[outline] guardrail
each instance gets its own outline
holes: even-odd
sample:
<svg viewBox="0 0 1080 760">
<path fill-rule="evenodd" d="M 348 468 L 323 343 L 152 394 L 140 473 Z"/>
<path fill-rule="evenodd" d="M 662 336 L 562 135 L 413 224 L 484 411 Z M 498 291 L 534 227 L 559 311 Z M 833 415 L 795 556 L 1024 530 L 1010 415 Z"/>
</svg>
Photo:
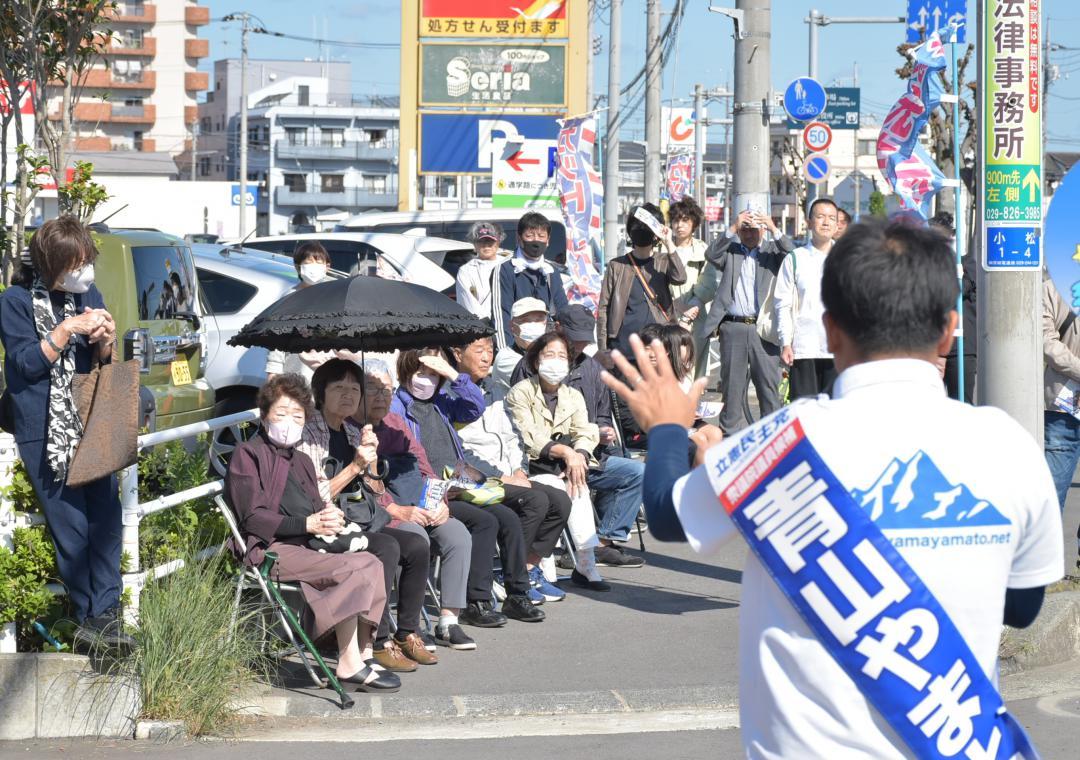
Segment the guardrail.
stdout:
<svg viewBox="0 0 1080 760">
<path fill-rule="evenodd" d="M 138 493 L 138 463 L 118 472 L 122 516 L 122 550 L 128 554 L 128 571 L 122 575 L 124 589 L 132 589 L 131 602 L 125 609 L 125 617 L 128 623 L 136 623 L 141 591 L 149 581 L 163 577 L 183 567 L 185 561 L 178 559 L 142 571 L 139 561 L 139 525 L 143 518 L 192 500 L 222 493 L 224 480 L 218 479 L 202 485 L 140 503 Z M 3 434 L 0 438 L 0 546 L 11 548 L 11 537 L 15 527 L 45 523 L 42 515 L 17 515 L 4 489 L 10 484 L 17 453 L 13 437 Z M 257 421 L 259 417 L 258 410 L 248 411 L 139 436 L 137 446 L 139 452 L 158 445 Z M 15 631 L 13 623 L 0 628 L 0 653 L 15 652 Z M 220 551 L 222 546 L 204 549 L 196 557 L 201 559 Z M 66 593 L 60 584 L 50 584 L 48 589 L 58 594 Z"/>
</svg>

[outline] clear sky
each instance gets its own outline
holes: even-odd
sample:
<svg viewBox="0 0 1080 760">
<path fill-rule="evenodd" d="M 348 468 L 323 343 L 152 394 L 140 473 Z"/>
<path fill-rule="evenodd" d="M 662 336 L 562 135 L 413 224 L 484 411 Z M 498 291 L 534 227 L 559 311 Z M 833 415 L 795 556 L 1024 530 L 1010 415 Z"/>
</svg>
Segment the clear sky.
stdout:
<svg viewBox="0 0 1080 760">
<path fill-rule="evenodd" d="M 226 14 L 246 10 L 256 15 L 270 31 L 344 42 L 393 43 L 400 41 L 400 4 L 394 0 L 203 0 L 214 20 L 200 31 L 210 42 L 210 56 L 202 62 L 202 68 L 210 71 L 214 59 L 240 56 L 240 24 L 219 21 Z M 850 86 L 855 75 L 862 90 L 862 114 L 882 116 L 904 90 L 894 71 L 903 62 L 895 50 L 905 37 L 902 23 L 882 24 L 838 24 L 819 29 L 819 79 L 826 85 Z M 733 25 L 728 18 L 708 11 L 709 5 L 735 5 L 734 0 L 687 0 L 685 15 L 678 31 L 676 52 L 666 61 L 662 99 L 688 105 L 695 82 L 710 88 L 731 85 L 733 64 Z M 1051 62 L 1059 64 L 1062 78 L 1052 84 L 1047 108 L 1050 149 L 1080 151 L 1080 19 L 1080 4 L 1073 0 L 1044 0 L 1044 16 L 1048 19 L 1050 41 L 1066 48 L 1051 54 Z M 317 58 L 321 55 L 351 62 L 354 94 L 397 95 L 400 65 L 398 49 L 363 49 L 288 40 L 252 34 L 249 51 L 251 57 Z M 794 78 L 808 73 L 808 25 L 804 22 L 812 3 L 805 0 L 772 0 L 772 83 L 780 91 Z M 623 0 L 621 82 L 628 82 L 643 67 L 645 54 L 645 0 Z M 899 16 L 906 13 L 906 0 L 816 0 L 817 10 L 830 17 Z M 602 51 L 596 60 L 595 93 L 607 94 L 607 0 L 598 0 L 594 34 L 602 38 Z M 641 104 L 622 139 L 643 139 L 643 108 Z M 968 0 L 970 26 L 974 29 L 975 0 Z M 663 0 L 664 23 L 676 0 Z M 721 105 L 715 105 L 710 115 L 719 116 Z M 974 76 L 974 57 L 968 73 Z"/>
</svg>

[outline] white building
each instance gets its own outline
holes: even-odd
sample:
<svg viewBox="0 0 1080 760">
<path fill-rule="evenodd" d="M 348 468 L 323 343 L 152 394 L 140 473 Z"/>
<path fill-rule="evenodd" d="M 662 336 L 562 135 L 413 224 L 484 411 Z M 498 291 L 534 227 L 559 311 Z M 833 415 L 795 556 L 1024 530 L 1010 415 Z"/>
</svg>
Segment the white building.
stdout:
<svg viewBox="0 0 1080 760">
<path fill-rule="evenodd" d="M 208 88 L 208 73 L 197 71 L 198 59 L 208 56 L 208 41 L 198 38 L 198 27 L 209 24 L 209 9 L 189 0 L 118 0 L 108 22 L 111 39 L 83 80 L 81 97 L 74 109 L 76 151 L 126 151 L 161 152 L 174 156 L 190 149 L 192 128 L 197 118 L 197 93 Z M 59 118 L 60 88 L 50 87 L 52 118 Z"/>
<path fill-rule="evenodd" d="M 257 224 L 258 234 L 277 234 L 328 226 L 353 214 L 368 210 L 396 210 L 399 109 L 330 104 L 331 80 L 315 77 L 293 77 L 274 83 L 248 95 L 248 179 L 259 188 Z"/>
</svg>

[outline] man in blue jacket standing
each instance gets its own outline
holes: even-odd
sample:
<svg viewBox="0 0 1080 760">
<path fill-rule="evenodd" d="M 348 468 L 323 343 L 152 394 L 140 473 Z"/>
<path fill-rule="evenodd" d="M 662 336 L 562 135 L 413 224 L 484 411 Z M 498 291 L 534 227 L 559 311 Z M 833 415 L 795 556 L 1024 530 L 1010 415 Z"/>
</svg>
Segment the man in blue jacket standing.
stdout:
<svg viewBox="0 0 1080 760">
<path fill-rule="evenodd" d="M 515 343 L 510 328 L 512 305 L 520 299 L 528 297 L 536 298 L 548 305 L 548 314 L 557 314 L 568 306 L 566 291 L 559 273 L 544 257 L 550 240 L 551 223 L 542 213 L 528 212 L 521 217 L 517 225 L 518 246 L 513 256 L 494 269 L 492 286 L 493 318 L 496 330 L 497 350 Z"/>
</svg>

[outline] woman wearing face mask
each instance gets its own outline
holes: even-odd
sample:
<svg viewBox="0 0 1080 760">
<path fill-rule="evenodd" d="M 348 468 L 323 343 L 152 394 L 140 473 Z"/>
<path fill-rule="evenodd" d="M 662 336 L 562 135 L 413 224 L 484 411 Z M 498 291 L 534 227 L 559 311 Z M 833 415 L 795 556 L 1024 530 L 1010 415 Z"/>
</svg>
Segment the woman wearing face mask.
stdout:
<svg viewBox="0 0 1080 760">
<path fill-rule="evenodd" d="M 349 352 L 308 351 L 298 354 L 290 354 L 284 351 L 272 350 L 267 353 L 266 372 L 268 379 L 278 374 L 291 373 L 299 374 L 310 383 L 315 369 L 330 358 L 336 357 L 346 359 L 356 358 Z M 314 240 L 301 242 L 294 251 L 293 258 L 299 282 L 290 293 L 308 288 L 325 280 L 331 263 L 329 255 L 322 244 Z"/>
<path fill-rule="evenodd" d="M 71 394 L 74 374 L 88 373 L 98 361 L 108 364 L 113 358 L 116 326 L 94 282 L 97 249 L 89 231 L 72 216 L 63 216 L 44 223 L 30 241 L 30 267 L 24 267 L 15 283 L 0 295 L 0 335 L 5 351 L 6 402 L 17 447 L 32 485 L 42 505 L 54 541 L 59 575 L 66 586 L 74 618 L 79 625 L 74 640 L 84 647 L 98 642 L 111 646 L 129 646 L 134 642 L 121 630 L 119 614 L 121 586 L 121 513 L 116 480 L 110 476 L 74 489 L 65 484 L 67 470 L 84 431 Z"/>
<path fill-rule="evenodd" d="M 423 449 L 434 472 L 440 476 L 448 469 L 478 482 L 479 474 L 466 464 L 464 452 L 454 425 L 474 422 L 481 417 L 485 409 L 483 393 L 466 373 L 456 371 L 445 358 L 440 349 L 402 351 L 398 360 L 399 387 L 391 403 L 391 411 L 405 419 L 410 431 Z M 532 588 L 526 564 L 526 549 L 520 519 L 511 508 L 498 503 L 481 507 L 458 500 L 450 500 L 449 513 L 468 527 L 473 540 L 466 601 L 471 606 L 490 599 L 494 577 L 492 560 L 497 543 L 504 571 L 503 584 L 507 594 L 501 611 L 507 617 L 525 622 L 538 622 L 544 619 L 544 613 L 533 606 L 545 602 L 544 596 Z M 449 629 L 451 622 L 440 619 L 438 639 L 444 626 Z"/>
<path fill-rule="evenodd" d="M 530 345 L 525 360 L 532 377 L 516 384 L 505 398 L 505 405 L 520 433 L 530 464 L 530 476 L 548 477 L 556 474 L 562 479 L 572 502 L 568 528 L 576 546 L 575 569 L 570 579 L 577 585 L 595 591 L 607 591 L 611 586 L 603 581 L 596 567 L 595 547 L 599 544 L 587 480 L 589 469 L 599 466 L 593 454 L 599 443 L 599 428 L 589 420 L 585 399 L 581 393 L 564 382 L 569 372 L 569 345 L 561 335 L 551 331 Z"/>
<path fill-rule="evenodd" d="M 648 225 L 636 217 L 637 207 L 628 216 L 626 231 L 632 246 L 631 252 L 612 260 L 605 270 L 597 313 L 597 330 L 598 346 L 601 351 L 617 348 L 627 355 L 631 355 L 628 341 L 631 334 L 639 333 L 647 324 L 675 322 L 678 318 L 671 288 L 687 282 L 687 271 L 659 209 L 650 203 L 639 207 L 652 216 L 661 228 L 661 237 L 657 236 Z M 656 252 L 658 245 L 663 249 Z"/>
<path fill-rule="evenodd" d="M 311 614 L 310 633 L 314 641 L 332 632 L 336 635 L 338 652 L 336 673 L 340 680 L 368 692 L 392 692 L 401 687 L 399 677 L 381 667 L 374 658 L 373 639 L 386 603 L 383 566 L 374 555 L 366 552 L 336 554 L 319 552 L 307 546 L 312 536 L 336 536 L 345 526 L 345 513 L 322 498 L 313 461 L 295 447 L 301 440 L 307 418 L 313 411 L 312 396 L 302 376 L 285 373 L 266 382 L 258 392 L 257 405 L 261 414 L 261 431 L 234 451 L 225 483 L 225 492 L 246 542 L 245 563 L 258 568 L 268 550 L 279 555 L 272 572 L 275 580 L 297 582 Z"/>
</svg>

